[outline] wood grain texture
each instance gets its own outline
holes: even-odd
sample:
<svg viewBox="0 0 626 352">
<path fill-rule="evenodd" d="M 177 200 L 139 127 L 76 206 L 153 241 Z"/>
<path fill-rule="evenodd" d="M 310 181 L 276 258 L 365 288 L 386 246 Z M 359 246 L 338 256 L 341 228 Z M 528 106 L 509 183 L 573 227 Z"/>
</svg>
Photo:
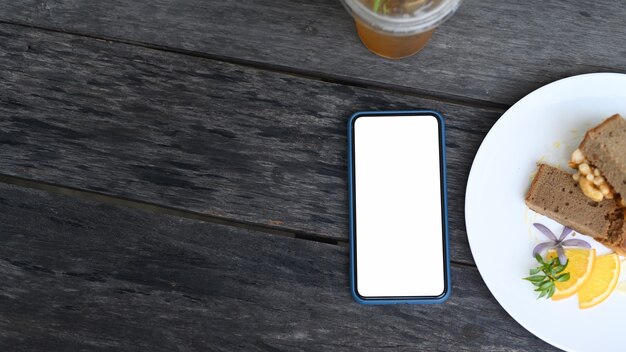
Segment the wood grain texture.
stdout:
<svg viewBox="0 0 626 352">
<path fill-rule="evenodd" d="M 148 49 L 22 28 L 18 26 L 0 25 L 0 67 L 5 68 L 0 73 L 0 169 L 6 174 L 109 194 L 252 223 L 260 223 L 296 232 L 313 233 L 332 238 L 347 240 L 346 123 L 348 116 L 358 110 L 429 108 L 441 111 L 447 118 L 447 154 L 452 260 L 473 263 L 465 234 L 463 212 L 466 181 L 473 157 L 484 135 L 499 115 L 495 112 L 374 90 L 345 86 Z"/>
<path fill-rule="evenodd" d="M 535 88 L 557 79 L 575 74 L 603 71 L 626 71 L 624 43 L 626 39 L 626 28 L 623 24 L 626 8 L 620 0 L 566 1 L 465 0 L 457 14 L 437 31 L 425 50 L 413 57 L 402 61 L 388 61 L 372 55 L 361 44 L 354 30 L 352 20 L 338 0 L 294 0 L 277 3 L 271 0 L 242 1 L 166 0 L 122 1 L 29 0 L 23 1 L 1 0 L 0 5 L 0 19 L 86 34 L 134 41 L 194 51 L 211 55 L 249 61 L 367 84 L 377 84 L 417 92 L 511 104 Z"/>
<path fill-rule="evenodd" d="M 187 351 L 341 351 L 362 350 L 427 351 L 444 350 L 467 351 L 548 351 L 553 349 L 527 332 L 510 318 L 490 295 L 474 267 L 453 266 L 453 295 L 446 304 L 431 306 L 361 306 L 352 301 L 348 288 L 348 254 L 343 247 L 237 229 L 230 227 L 147 213 L 0 184 L 1 241 L 0 250 L 0 350 L 40 351 L 114 350 Z"/>
</svg>

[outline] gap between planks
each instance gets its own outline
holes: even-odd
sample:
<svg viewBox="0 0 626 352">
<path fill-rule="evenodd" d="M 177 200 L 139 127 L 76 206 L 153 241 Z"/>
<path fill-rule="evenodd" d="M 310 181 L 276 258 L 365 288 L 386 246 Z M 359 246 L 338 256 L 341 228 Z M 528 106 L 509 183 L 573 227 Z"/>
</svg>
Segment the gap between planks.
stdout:
<svg viewBox="0 0 626 352">
<path fill-rule="evenodd" d="M 179 217 L 211 223 L 240 228 L 281 236 L 323 243 L 345 247 L 350 246 L 347 240 L 331 238 L 323 235 L 299 231 L 273 226 L 255 223 L 250 223 L 223 217 L 216 216 L 149 203 L 121 197 L 116 197 L 92 191 L 82 190 L 77 188 L 65 186 L 8 175 L 0 174 L 0 183 L 4 183 L 27 188 L 46 191 L 50 193 L 62 195 L 75 198 L 96 201 L 116 206 L 145 211 L 153 213 Z M 476 267 L 475 264 L 461 261 L 451 260 L 451 264 L 468 267 Z"/>
<path fill-rule="evenodd" d="M 70 31 L 18 22 L 0 20 L 0 24 L 21 27 L 67 35 L 75 36 L 112 43 L 141 47 L 147 49 L 163 51 L 172 53 L 238 65 L 255 69 L 268 71 L 314 80 L 343 85 L 387 92 L 400 93 L 404 95 L 433 100 L 437 100 L 441 102 L 477 108 L 495 112 L 504 113 L 511 105 L 486 100 L 476 99 L 461 96 L 440 94 L 417 88 L 410 89 L 400 86 L 360 79 L 351 79 L 323 72 L 299 69 L 295 69 L 290 67 L 227 56 L 212 54 L 196 51 L 118 38 L 90 34 L 74 31 Z"/>
<path fill-rule="evenodd" d="M 159 214 L 168 215 L 241 228 L 287 237 L 298 238 L 331 244 L 339 245 L 338 240 L 320 235 L 301 232 L 274 226 L 255 223 L 250 223 L 223 217 L 185 210 L 127 198 L 107 195 L 102 193 L 80 189 L 69 186 L 65 186 L 4 174 L 0 174 L 0 182 L 32 189 L 42 190 L 50 193 L 63 195 L 75 198 L 91 200 L 122 207 L 141 210 Z"/>
</svg>

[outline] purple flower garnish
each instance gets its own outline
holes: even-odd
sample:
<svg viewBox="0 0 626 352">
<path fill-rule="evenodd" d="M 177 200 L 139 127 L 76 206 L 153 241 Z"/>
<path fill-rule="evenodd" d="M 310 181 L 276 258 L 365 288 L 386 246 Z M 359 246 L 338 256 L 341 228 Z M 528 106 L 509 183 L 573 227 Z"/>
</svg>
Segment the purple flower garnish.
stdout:
<svg viewBox="0 0 626 352">
<path fill-rule="evenodd" d="M 556 249 L 560 263 L 563 265 L 568 261 L 563 247 L 576 247 L 590 249 L 591 247 L 586 241 L 578 239 L 572 239 L 564 240 L 573 231 L 570 227 L 565 226 L 559 238 L 557 238 L 552 231 L 542 224 L 538 223 L 534 223 L 532 224 L 550 240 L 539 244 L 533 249 L 533 257 L 541 253 L 546 250 L 554 248 Z"/>
</svg>

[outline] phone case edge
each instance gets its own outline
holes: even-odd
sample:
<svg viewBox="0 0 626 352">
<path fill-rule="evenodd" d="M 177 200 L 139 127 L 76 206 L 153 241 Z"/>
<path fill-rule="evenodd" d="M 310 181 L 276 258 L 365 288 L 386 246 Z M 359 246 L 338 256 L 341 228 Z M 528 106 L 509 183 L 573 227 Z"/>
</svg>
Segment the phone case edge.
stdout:
<svg viewBox="0 0 626 352">
<path fill-rule="evenodd" d="M 368 305 L 401 304 L 437 304 L 445 302 L 450 296 L 452 291 L 451 282 L 449 244 L 448 214 L 447 199 L 447 173 L 445 147 L 445 122 L 443 117 L 439 112 L 432 110 L 395 110 L 393 111 L 363 111 L 352 114 L 348 120 L 348 177 L 349 199 L 349 232 L 350 254 L 350 288 L 353 299 L 358 303 Z M 444 239 L 444 257 L 445 287 L 444 292 L 440 296 L 433 298 L 388 299 L 365 299 L 360 297 L 357 292 L 355 284 L 354 241 L 354 206 L 353 181 L 352 177 L 353 173 L 353 127 L 353 123 L 358 117 L 366 115 L 400 115 L 402 114 L 427 114 L 432 115 L 437 118 L 441 126 L 440 133 L 441 147 L 442 169 L 443 205 L 444 209 L 443 216 L 444 224 L 443 233 Z"/>
</svg>

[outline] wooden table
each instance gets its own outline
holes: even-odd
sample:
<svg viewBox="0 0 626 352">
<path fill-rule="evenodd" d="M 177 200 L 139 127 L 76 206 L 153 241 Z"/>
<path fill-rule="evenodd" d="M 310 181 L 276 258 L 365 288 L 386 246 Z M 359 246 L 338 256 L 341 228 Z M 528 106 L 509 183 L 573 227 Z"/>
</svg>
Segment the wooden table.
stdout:
<svg viewBox="0 0 626 352">
<path fill-rule="evenodd" d="M 619 0 L 577 1 L 467 0 L 451 20 L 438 30 L 424 51 L 409 59 L 391 62 L 372 55 L 358 41 L 351 19 L 337 0 L 246 1 L 156 0 L 125 1 L 0 0 L 0 314 L 0 350 L 291 351 L 478 351 L 544 351 L 555 350 L 523 329 L 499 306 L 479 276 L 468 246 L 463 217 L 465 185 L 473 158 L 487 131 L 510 105 L 532 90 L 557 79 L 580 73 L 625 71 L 626 8 Z M 364 307 L 353 302 L 348 290 L 348 228 L 346 189 L 346 121 L 350 113 L 361 110 L 433 108 L 446 115 L 453 296 L 444 305 Z"/>
</svg>

